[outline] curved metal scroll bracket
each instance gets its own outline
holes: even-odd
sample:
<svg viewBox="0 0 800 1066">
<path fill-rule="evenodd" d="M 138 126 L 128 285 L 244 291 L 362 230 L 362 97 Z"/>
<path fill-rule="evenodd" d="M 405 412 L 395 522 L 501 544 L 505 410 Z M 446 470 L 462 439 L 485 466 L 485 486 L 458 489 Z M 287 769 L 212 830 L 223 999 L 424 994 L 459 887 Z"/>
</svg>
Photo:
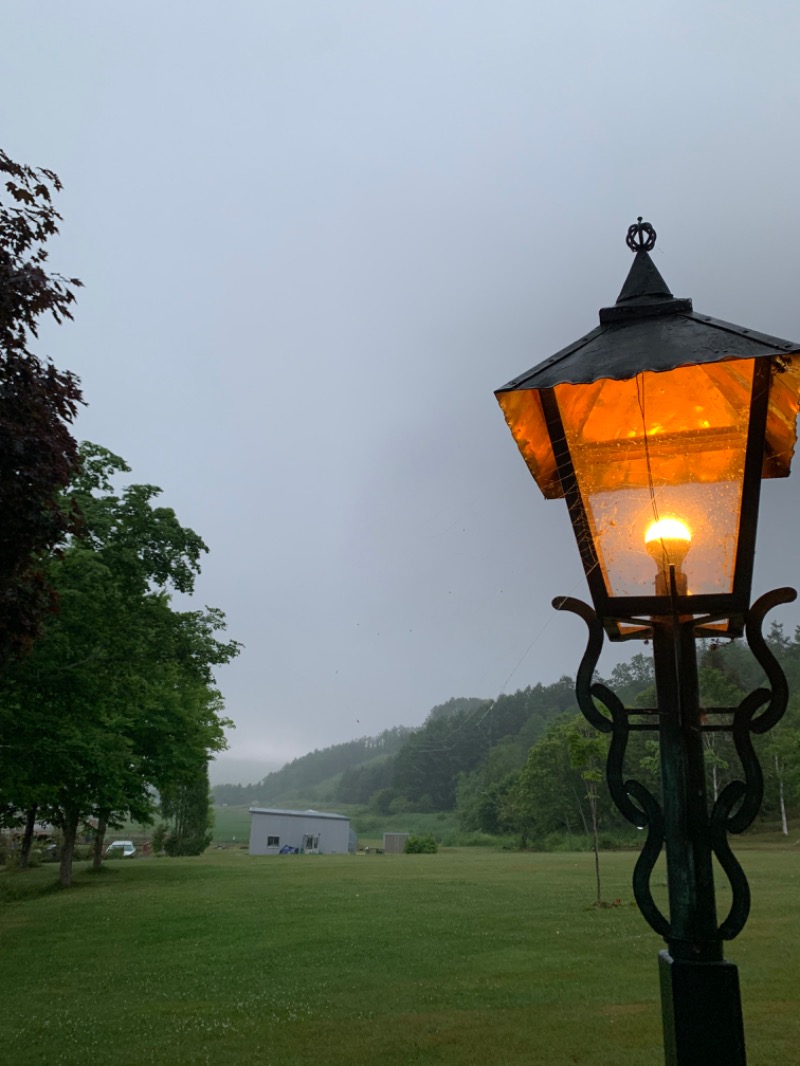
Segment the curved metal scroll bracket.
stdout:
<svg viewBox="0 0 800 1066">
<path fill-rule="evenodd" d="M 654 931 L 665 938 L 669 935 L 670 923 L 656 905 L 650 887 L 651 874 L 664 843 L 664 822 L 662 810 L 657 800 L 644 785 L 634 780 L 623 780 L 624 759 L 629 735 L 628 717 L 620 698 L 603 684 L 591 682 L 604 641 L 604 630 L 594 610 L 582 601 L 569 597 L 559 597 L 553 601 L 553 608 L 576 614 L 585 622 L 589 631 L 587 646 L 576 676 L 576 696 L 580 710 L 589 723 L 600 731 L 611 734 L 606 769 L 606 777 L 611 797 L 622 815 L 638 828 L 647 828 L 647 836 L 634 870 L 633 891 L 641 913 Z M 608 714 L 601 710 L 596 700 L 607 710 Z"/>
<path fill-rule="evenodd" d="M 795 602 L 798 592 L 790 586 L 774 590 L 763 595 L 754 603 L 748 612 L 745 620 L 746 626 L 745 630 L 747 642 L 754 656 L 766 674 L 770 687 L 768 708 L 750 724 L 750 731 L 759 734 L 765 733 L 780 721 L 786 709 L 789 694 L 787 681 L 783 670 L 767 644 L 762 631 L 763 622 L 768 611 L 781 604 Z"/>
<path fill-rule="evenodd" d="M 577 615 L 585 622 L 589 631 L 587 646 L 576 676 L 576 697 L 581 711 L 589 723 L 597 729 L 607 733 L 612 731 L 614 727 L 613 721 L 599 709 L 593 698 L 592 691 L 592 677 L 600 656 L 604 640 L 604 630 L 594 610 L 584 602 L 572 597 L 558 597 L 552 601 L 552 606 L 559 611 L 565 610 Z"/>
<path fill-rule="evenodd" d="M 657 906 L 653 898 L 650 885 L 652 872 L 661 852 L 664 841 L 664 818 L 660 805 L 650 791 L 634 780 L 628 780 L 626 787 L 630 794 L 641 803 L 647 814 L 647 836 L 634 869 L 633 880 L 634 895 L 642 915 L 654 931 L 665 939 L 670 937 L 670 922 Z"/>
<path fill-rule="evenodd" d="M 752 734 L 764 734 L 781 720 L 788 702 L 788 685 L 783 671 L 761 631 L 766 614 L 776 606 L 796 600 L 796 590 L 784 587 L 761 596 L 745 615 L 746 638 L 751 651 L 767 677 L 769 688 L 760 688 L 747 695 L 736 708 L 730 728 L 745 779 L 731 782 L 722 790 L 713 807 L 709 821 L 710 845 L 729 881 L 732 893 L 731 909 L 717 931 L 722 940 L 733 939 L 744 927 L 750 910 L 750 892 L 746 877 L 728 842 L 728 834 L 744 832 L 758 814 L 763 797 L 763 775 L 752 741 Z M 588 643 L 576 677 L 576 696 L 581 712 L 591 725 L 610 736 L 606 775 L 611 796 L 623 816 L 638 828 L 647 828 L 647 837 L 634 869 L 633 887 L 638 906 L 649 925 L 665 939 L 670 937 L 670 922 L 655 904 L 650 887 L 652 871 L 664 844 L 664 814 L 658 801 L 642 783 L 622 777 L 629 732 L 628 714 L 619 698 L 604 685 L 591 682 L 604 643 L 604 629 L 592 607 L 576 599 L 566 597 L 553 600 L 554 609 L 572 612 L 582 618 L 589 630 Z"/>
<path fill-rule="evenodd" d="M 764 734 L 781 720 L 788 702 L 788 685 L 784 672 L 765 640 L 762 629 L 764 619 L 769 610 L 778 605 L 793 602 L 798 595 L 793 588 L 781 588 L 765 594 L 752 605 L 745 618 L 746 639 L 753 654 L 766 675 L 770 688 L 759 688 L 745 697 L 735 710 L 731 730 L 733 739 L 742 767 L 744 780 L 733 781 L 722 790 L 712 810 L 709 823 L 711 846 L 730 883 L 732 900 L 728 914 L 719 927 L 719 936 L 725 940 L 733 939 L 745 926 L 750 908 L 750 891 L 745 875 L 728 842 L 728 833 L 740 834 L 750 826 L 758 813 L 763 799 L 763 775 L 752 741 L 752 734 Z"/>
</svg>

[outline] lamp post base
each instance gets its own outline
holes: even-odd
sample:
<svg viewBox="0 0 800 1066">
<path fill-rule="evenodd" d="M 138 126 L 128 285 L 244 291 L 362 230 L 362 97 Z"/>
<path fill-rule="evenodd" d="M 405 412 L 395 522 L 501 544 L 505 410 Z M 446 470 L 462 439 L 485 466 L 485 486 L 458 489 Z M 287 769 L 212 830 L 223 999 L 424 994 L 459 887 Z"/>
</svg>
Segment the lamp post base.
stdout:
<svg viewBox="0 0 800 1066">
<path fill-rule="evenodd" d="M 659 952 L 659 967 L 666 1066 L 747 1066 L 738 974 L 737 966 L 727 961 L 697 962 L 672 958 L 666 950 Z"/>
</svg>

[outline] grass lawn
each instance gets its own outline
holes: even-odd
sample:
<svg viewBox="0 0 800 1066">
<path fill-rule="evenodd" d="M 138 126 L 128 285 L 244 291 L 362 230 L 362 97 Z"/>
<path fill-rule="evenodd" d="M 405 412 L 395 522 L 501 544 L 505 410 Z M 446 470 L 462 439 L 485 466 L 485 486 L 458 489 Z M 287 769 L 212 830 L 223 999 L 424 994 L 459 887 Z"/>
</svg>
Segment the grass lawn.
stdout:
<svg viewBox="0 0 800 1066">
<path fill-rule="evenodd" d="M 591 854 L 522 854 L 476 849 L 442 851 L 438 855 L 253 857 L 232 848 L 195 859 L 118 860 L 98 877 L 79 867 L 73 890 L 57 891 L 53 866 L 0 875 L 0 990 L 4 1011 L 0 1061 L 19 1066 L 128 1066 L 216 1064 L 223 1066 L 409 1066 L 413 1064 L 662 1066 L 656 955 L 661 944 L 630 903 L 631 853 L 603 855 L 604 897 L 623 900 L 622 907 L 593 909 Z M 754 909 L 746 930 L 728 952 L 740 966 L 750 1066 L 794 1066 L 799 1058 L 800 1022 L 796 991 L 800 982 L 800 849 L 747 849 L 741 854 L 753 888 Z"/>
</svg>

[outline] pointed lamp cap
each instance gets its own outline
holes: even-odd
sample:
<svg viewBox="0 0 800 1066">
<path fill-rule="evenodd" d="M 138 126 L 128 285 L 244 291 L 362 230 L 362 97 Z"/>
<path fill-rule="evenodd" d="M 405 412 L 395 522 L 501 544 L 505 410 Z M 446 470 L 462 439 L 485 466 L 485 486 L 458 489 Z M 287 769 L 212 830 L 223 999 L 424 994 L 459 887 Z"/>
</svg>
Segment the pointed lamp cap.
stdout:
<svg viewBox="0 0 800 1066">
<path fill-rule="evenodd" d="M 651 224 L 643 221 L 640 215 L 637 222 L 629 227 L 626 237 L 626 245 L 636 254 L 633 263 L 614 307 L 602 309 L 600 313 L 601 323 L 655 315 L 692 311 L 691 300 L 675 298 L 649 255 L 655 244 L 656 232 Z"/>
</svg>

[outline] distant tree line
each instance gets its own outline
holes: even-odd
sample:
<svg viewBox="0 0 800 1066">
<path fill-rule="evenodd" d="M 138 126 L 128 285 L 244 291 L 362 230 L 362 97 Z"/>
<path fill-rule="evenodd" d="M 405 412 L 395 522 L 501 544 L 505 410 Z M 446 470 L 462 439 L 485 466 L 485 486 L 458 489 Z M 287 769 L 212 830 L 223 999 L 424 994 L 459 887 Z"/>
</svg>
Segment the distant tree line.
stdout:
<svg viewBox="0 0 800 1066">
<path fill-rule="evenodd" d="M 375 737 L 364 737 L 304 755 L 252 785 L 218 785 L 212 790 L 216 804 L 249 804 L 260 805 L 316 802 L 369 805 L 384 813 L 411 810 L 433 811 L 454 809 L 459 775 L 479 768 L 491 752 L 495 762 L 504 758 L 509 765 L 522 766 L 532 743 L 544 732 L 547 722 L 574 701 L 573 682 L 567 677 L 550 686 L 539 685 L 495 700 L 455 697 L 433 708 L 420 728 L 395 727 Z"/>
<path fill-rule="evenodd" d="M 523 846 L 582 833 L 599 844 L 635 835 L 613 806 L 603 779 L 608 739 L 589 727 L 576 707 L 573 679 L 565 677 L 550 685 L 539 684 L 492 700 L 458 698 L 432 709 L 421 728 L 398 731 L 380 755 L 364 739 L 303 757 L 254 786 L 219 786 L 213 791 L 220 802 L 280 802 L 287 798 L 282 786 L 292 783 L 298 797 L 363 806 L 377 813 L 456 811 L 463 830 L 513 838 Z M 767 641 L 785 669 L 793 695 L 784 722 L 757 742 L 765 779 L 764 818 L 779 821 L 788 833 L 788 812 L 800 802 L 800 628 L 791 640 L 774 624 Z M 735 706 L 750 691 L 764 683 L 760 668 L 744 642 L 705 642 L 698 647 L 702 706 Z M 614 669 L 605 682 L 629 708 L 656 706 L 652 657 L 644 651 Z M 728 733 L 705 733 L 709 797 L 715 798 L 726 783 L 741 774 L 738 757 Z M 658 795 L 660 767 L 656 734 L 639 732 L 630 734 L 625 770 Z"/>
<path fill-rule="evenodd" d="M 361 778 L 367 779 L 373 772 L 370 768 L 373 764 L 376 768 L 399 751 L 412 731 L 402 725 L 386 730 L 375 737 L 364 737 L 311 752 L 288 763 L 280 769 L 266 775 L 261 781 L 247 785 L 219 784 L 212 789 L 216 805 L 239 805 L 246 804 L 267 806 L 278 801 L 283 802 L 294 796 L 313 801 L 318 798 L 317 786 L 333 778 L 344 776 L 344 782 L 332 797 L 339 802 L 368 802 L 363 799 L 352 800 L 343 798 L 356 792 L 363 796 L 364 788 L 354 783 Z M 380 769 L 374 771 L 380 780 L 372 792 L 383 786 Z"/>
<path fill-rule="evenodd" d="M 606 832 L 609 842 L 630 829 L 611 802 L 604 780 L 606 737 L 593 731 L 573 708 L 553 719 L 540 739 L 531 748 L 522 767 L 505 772 L 491 755 L 480 768 L 459 778 L 456 809 L 463 829 L 516 836 L 521 844 L 545 841 L 552 836 Z M 787 673 L 793 695 L 785 718 L 772 732 L 755 740 L 766 781 L 762 818 L 780 822 L 784 833 L 788 833 L 788 811 L 800 802 L 800 630 L 789 640 L 777 624 L 767 640 Z M 759 667 L 746 646 L 739 641 L 723 645 L 711 644 L 700 652 L 699 671 L 701 707 L 736 706 L 745 694 L 765 682 Z M 640 653 L 630 663 L 617 667 L 606 684 L 618 693 L 628 707 L 654 707 L 655 697 L 652 658 Z M 741 776 L 741 766 L 729 733 L 705 733 L 708 795 L 713 802 L 728 781 Z M 658 796 L 660 789 L 659 748 L 655 734 L 631 733 L 626 758 L 626 775 L 637 778 Z"/>
</svg>

